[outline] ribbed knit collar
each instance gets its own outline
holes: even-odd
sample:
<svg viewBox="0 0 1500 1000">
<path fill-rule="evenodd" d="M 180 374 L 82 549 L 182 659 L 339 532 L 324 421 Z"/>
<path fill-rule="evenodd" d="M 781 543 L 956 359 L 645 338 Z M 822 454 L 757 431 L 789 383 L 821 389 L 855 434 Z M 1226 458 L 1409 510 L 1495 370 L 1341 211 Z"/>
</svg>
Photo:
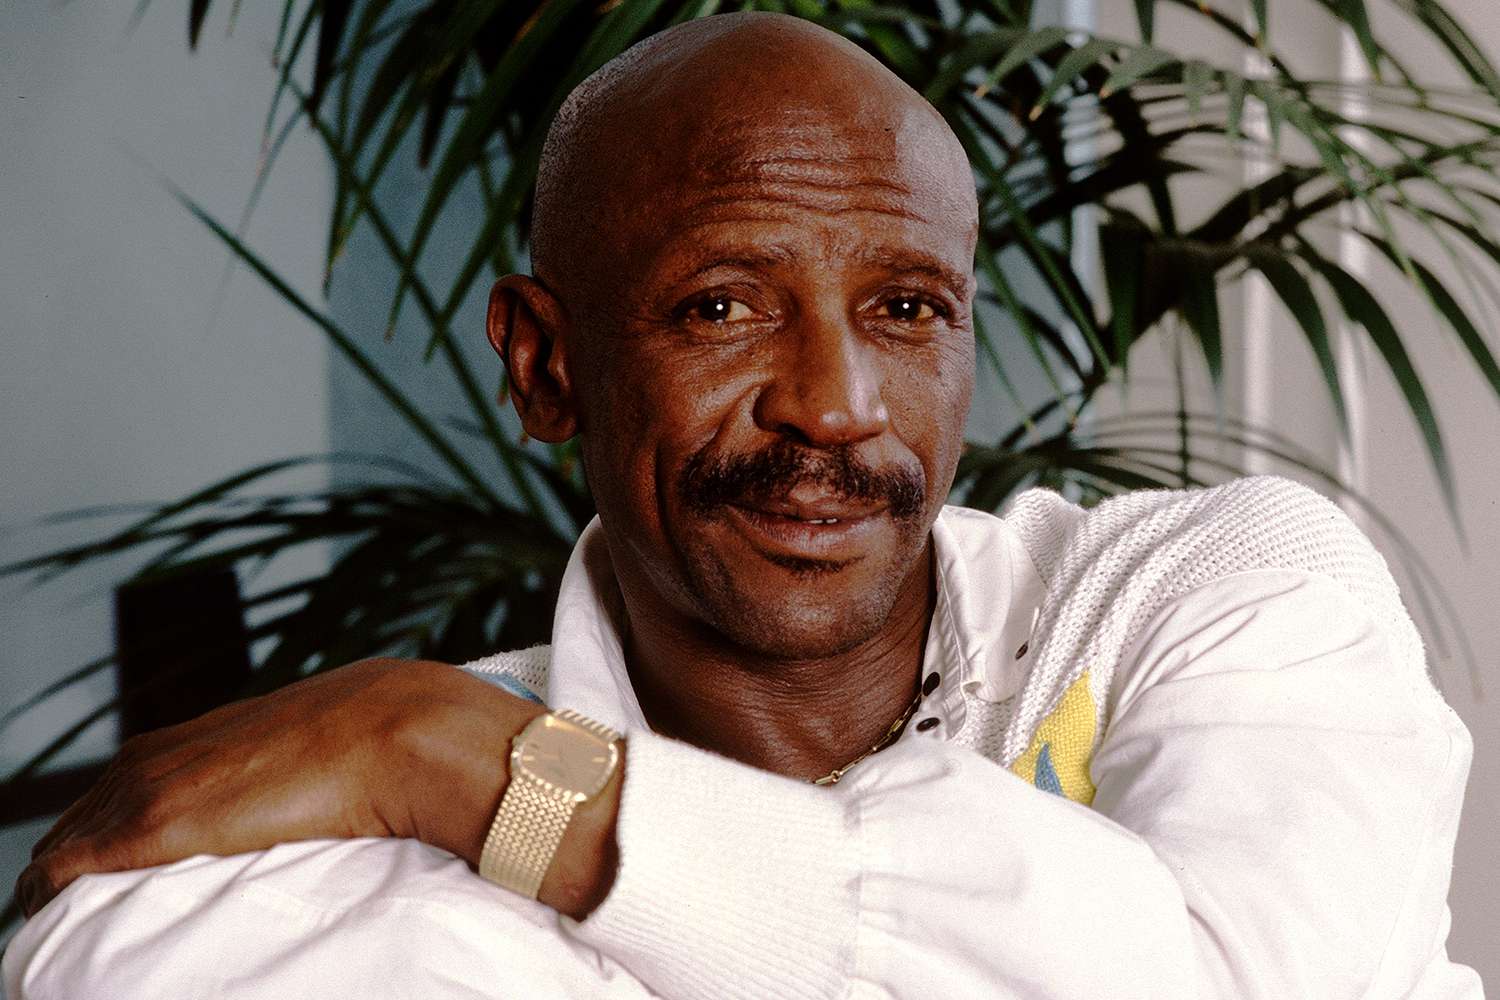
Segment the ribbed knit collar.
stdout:
<svg viewBox="0 0 1500 1000">
<path fill-rule="evenodd" d="M 994 515 L 957 507 L 944 507 L 932 527 L 937 594 L 920 678 L 939 677 L 914 718 L 929 736 L 951 738 L 965 724 L 967 698 L 1001 702 L 1018 691 L 1030 664 L 1029 636 L 1043 592 L 1042 583 L 1016 532 Z M 571 708 L 621 730 L 648 726 L 626 670 L 623 639 L 629 625 L 600 521 L 596 517 L 583 531 L 564 574 L 554 618 L 546 700 L 551 705 Z M 918 728 L 910 724 L 907 736 Z"/>
</svg>

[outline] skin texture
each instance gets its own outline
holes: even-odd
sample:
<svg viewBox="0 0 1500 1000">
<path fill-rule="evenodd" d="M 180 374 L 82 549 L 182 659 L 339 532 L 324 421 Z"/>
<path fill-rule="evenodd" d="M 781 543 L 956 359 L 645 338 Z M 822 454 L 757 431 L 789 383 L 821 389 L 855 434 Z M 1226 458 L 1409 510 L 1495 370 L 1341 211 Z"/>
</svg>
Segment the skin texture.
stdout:
<svg viewBox="0 0 1500 1000">
<path fill-rule="evenodd" d="M 582 85 L 561 111 L 544 153 L 535 217 L 533 275 L 507 275 L 492 290 L 487 335 L 510 373 L 512 397 L 527 433 L 546 442 L 578 437 L 631 626 L 625 647 L 630 674 L 652 729 L 778 773 L 810 780 L 867 751 L 914 696 L 933 598 L 929 529 L 952 483 L 973 383 L 972 268 L 977 208 L 964 152 L 935 111 L 859 48 L 819 28 L 779 15 L 741 13 L 687 23 L 638 46 Z M 365 661 L 128 743 L 102 781 L 39 844 L 19 886 L 28 914 L 82 873 L 146 866 L 201 853 L 233 853 L 314 836 L 413 836 L 477 862 L 485 830 L 504 790 L 509 741 L 539 709 L 443 665 Z M 614 827 L 621 777 L 578 810 L 539 898 L 582 918 L 606 895 L 615 870 Z"/>
</svg>

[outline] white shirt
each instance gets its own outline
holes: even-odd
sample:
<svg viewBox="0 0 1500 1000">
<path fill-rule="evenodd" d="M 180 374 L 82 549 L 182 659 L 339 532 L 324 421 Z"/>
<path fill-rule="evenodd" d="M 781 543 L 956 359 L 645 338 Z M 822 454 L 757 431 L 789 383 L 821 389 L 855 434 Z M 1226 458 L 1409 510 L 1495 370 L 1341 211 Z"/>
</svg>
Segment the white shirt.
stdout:
<svg viewBox="0 0 1500 1000">
<path fill-rule="evenodd" d="M 900 740 L 827 789 L 765 773 L 649 733 L 629 683 L 621 648 L 623 616 L 600 533 L 585 532 L 563 581 L 551 649 L 501 655 L 470 667 L 625 730 L 628 746 L 618 832 L 622 864 L 609 898 L 581 924 L 487 884 L 456 858 L 409 840 L 308 841 L 232 858 L 196 858 L 154 870 L 82 877 L 24 927 L 6 952 L 3 975 L 11 1000 L 65 998 L 528 997 L 1014 997 L 1029 1000 L 1142 997 L 1481 998 L 1477 976 L 1445 958 L 1447 878 L 1471 747 L 1468 735 L 1425 680 L 1398 632 L 1338 578 L 1290 561 L 1223 574 L 1155 604 L 1135 627 L 1090 619 L 1088 631 L 1120 640 L 1114 660 L 1067 673 L 1055 651 L 1078 614 L 1065 599 L 1107 555 L 1078 555 L 1090 536 L 1080 511 L 1042 504 L 1007 521 L 948 508 L 933 528 L 938 594 L 922 671 L 940 678 Z M 1098 711 L 1099 730 L 1070 763 L 1066 736 L 1038 743 L 1061 709 L 1056 696 L 1027 721 L 1032 689 L 1047 670 Z M 1116 552 L 1149 518 L 1123 505 L 1104 552 Z M 1139 560 L 1129 560 L 1107 610 L 1126 609 Z"/>
</svg>

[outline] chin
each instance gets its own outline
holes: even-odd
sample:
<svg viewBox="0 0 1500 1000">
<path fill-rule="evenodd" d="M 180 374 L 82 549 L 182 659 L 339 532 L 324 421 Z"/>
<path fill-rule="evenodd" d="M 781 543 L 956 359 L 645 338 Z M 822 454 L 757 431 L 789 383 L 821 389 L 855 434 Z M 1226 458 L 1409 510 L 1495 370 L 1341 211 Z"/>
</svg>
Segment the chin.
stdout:
<svg viewBox="0 0 1500 1000">
<path fill-rule="evenodd" d="M 779 571 L 750 582 L 736 580 L 723 568 L 696 590 L 699 614 L 708 625 L 743 648 L 776 660 L 811 660 L 840 655 L 873 638 L 890 618 L 905 580 L 899 563 L 876 575 L 860 571 L 864 567 L 778 566 Z"/>
</svg>

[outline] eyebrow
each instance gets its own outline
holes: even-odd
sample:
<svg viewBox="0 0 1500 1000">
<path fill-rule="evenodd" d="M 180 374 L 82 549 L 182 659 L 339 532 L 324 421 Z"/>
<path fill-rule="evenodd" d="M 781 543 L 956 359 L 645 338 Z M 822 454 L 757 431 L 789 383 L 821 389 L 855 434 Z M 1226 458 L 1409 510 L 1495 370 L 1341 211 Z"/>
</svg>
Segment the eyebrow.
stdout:
<svg viewBox="0 0 1500 1000">
<path fill-rule="evenodd" d="M 856 254 L 860 262 L 894 271 L 923 274 L 942 283 L 959 299 L 965 299 L 970 292 L 974 280 L 971 274 L 957 270 L 934 255 L 905 248 L 881 247 L 866 247 Z M 682 275 L 679 280 L 690 280 L 706 272 L 722 267 L 737 267 L 748 271 L 793 262 L 796 256 L 789 249 L 772 245 L 717 255 Z"/>
<path fill-rule="evenodd" d="M 690 280 L 708 271 L 723 267 L 736 267 L 747 270 L 753 270 L 792 262 L 796 257 L 789 249 L 774 245 L 730 252 L 717 255 L 685 272 L 679 280 Z"/>
<path fill-rule="evenodd" d="M 959 299 L 967 298 L 974 280 L 970 273 L 957 270 L 939 258 L 928 253 L 904 248 L 882 247 L 869 247 L 858 255 L 863 263 L 883 267 L 890 270 L 924 274 L 942 283 Z"/>
</svg>

